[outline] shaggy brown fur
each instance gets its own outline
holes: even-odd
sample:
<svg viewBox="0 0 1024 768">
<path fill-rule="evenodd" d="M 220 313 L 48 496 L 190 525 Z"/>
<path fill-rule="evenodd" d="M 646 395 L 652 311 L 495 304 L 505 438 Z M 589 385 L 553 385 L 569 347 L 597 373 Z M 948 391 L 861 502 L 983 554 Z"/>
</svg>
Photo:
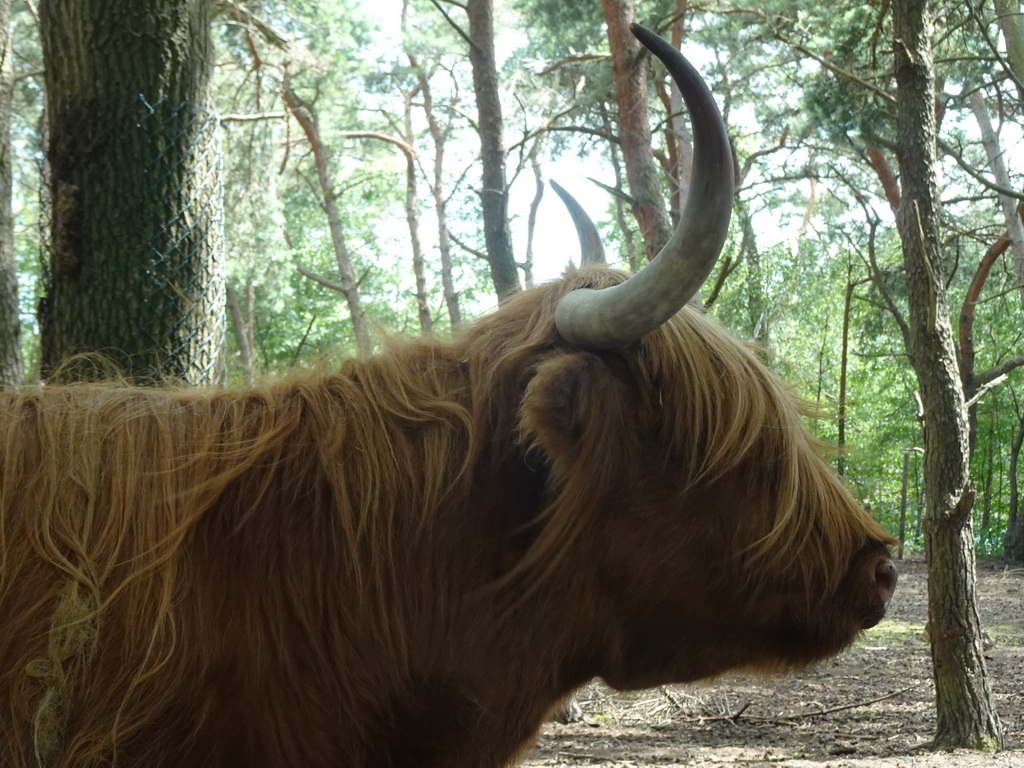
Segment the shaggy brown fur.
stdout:
<svg viewBox="0 0 1024 768">
<path fill-rule="evenodd" d="M 406 341 L 367 361 L 350 361 L 337 373 L 303 374 L 272 385 L 237 391 L 154 390 L 92 385 L 38 388 L 0 397 L 0 765 L 11 768 L 242 766 L 495 768 L 512 762 L 555 703 L 594 675 L 622 689 L 697 679 L 735 667 L 789 668 L 835 653 L 882 615 L 890 584 L 876 584 L 887 538 L 833 475 L 801 422 L 800 405 L 747 348 L 708 318 L 689 308 L 627 351 L 597 355 L 569 349 L 553 330 L 553 307 L 569 289 L 618 283 L 620 274 L 594 267 L 520 295 L 451 342 Z"/>
</svg>

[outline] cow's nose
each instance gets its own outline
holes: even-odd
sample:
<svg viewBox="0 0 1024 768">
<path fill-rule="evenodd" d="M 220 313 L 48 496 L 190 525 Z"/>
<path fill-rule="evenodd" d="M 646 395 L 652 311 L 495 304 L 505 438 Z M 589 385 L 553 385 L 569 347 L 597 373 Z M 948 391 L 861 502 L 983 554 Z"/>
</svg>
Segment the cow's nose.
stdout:
<svg viewBox="0 0 1024 768">
<path fill-rule="evenodd" d="M 894 564 L 890 558 L 886 556 L 879 559 L 876 564 L 875 571 L 875 579 L 877 588 L 880 596 L 884 604 L 888 604 L 895 590 L 898 578 L 897 572 Z"/>
</svg>

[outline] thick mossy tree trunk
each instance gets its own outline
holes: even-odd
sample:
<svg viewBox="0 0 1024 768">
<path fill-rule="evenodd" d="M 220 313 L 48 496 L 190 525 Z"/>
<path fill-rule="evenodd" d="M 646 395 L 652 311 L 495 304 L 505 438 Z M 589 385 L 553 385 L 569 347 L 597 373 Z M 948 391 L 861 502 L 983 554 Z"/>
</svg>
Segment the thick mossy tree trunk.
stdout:
<svg viewBox="0 0 1024 768">
<path fill-rule="evenodd" d="M 40 315 L 43 375 L 82 379 L 96 375 L 95 361 L 62 366 L 69 357 L 81 353 L 100 354 L 133 380 L 177 379 L 193 383 L 217 382 L 222 378 L 225 324 L 224 289 L 220 256 L 222 240 L 222 192 L 216 118 L 207 105 L 212 54 L 209 3 L 204 0 L 43 0 L 39 6 L 44 54 L 49 131 L 52 212 L 49 275 Z"/>
<path fill-rule="evenodd" d="M 11 144 L 10 139 L 12 98 L 13 94 L 13 63 L 10 30 L 11 0 L 0 0 L 0 389 L 16 386 L 23 381 L 23 364 L 21 351 L 20 322 L 16 268 L 13 241 Z"/>
<path fill-rule="evenodd" d="M 938 185 L 936 171 L 936 132 L 933 65 L 931 48 L 932 20 L 927 0 L 895 0 L 893 7 L 897 101 L 898 153 L 903 194 L 896 221 L 903 247 L 910 320 L 906 331 L 908 352 L 918 380 L 923 406 L 925 430 L 924 482 L 927 490 L 925 536 L 929 583 L 929 621 L 937 702 L 936 748 L 964 747 L 989 750 L 1001 747 L 1001 730 L 987 680 L 975 594 L 975 558 L 972 513 L 974 493 L 969 476 L 968 420 L 945 289 L 946 271 L 941 248 Z"/>
</svg>

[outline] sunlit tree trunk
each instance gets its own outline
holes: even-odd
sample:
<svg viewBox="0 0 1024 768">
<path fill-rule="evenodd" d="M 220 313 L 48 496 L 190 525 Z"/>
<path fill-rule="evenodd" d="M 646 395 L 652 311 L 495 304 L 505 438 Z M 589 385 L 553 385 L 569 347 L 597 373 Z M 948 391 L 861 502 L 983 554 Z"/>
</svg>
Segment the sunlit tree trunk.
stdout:
<svg viewBox="0 0 1024 768">
<path fill-rule="evenodd" d="M 421 332 L 428 333 L 433 330 L 433 320 L 430 305 L 425 260 L 419 233 L 419 206 L 417 186 L 417 170 L 415 154 L 412 150 L 415 140 L 413 125 L 413 106 L 415 98 L 422 98 L 422 86 L 419 80 L 412 88 L 403 94 L 403 140 L 409 151 L 406 155 L 406 196 L 405 203 L 407 224 L 409 231 L 414 275 L 416 287 L 415 295 Z M 404 47 L 411 64 L 415 67 L 415 55 L 410 52 L 406 40 L 408 29 L 408 0 L 402 6 L 401 27 Z"/>
<path fill-rule="evenodd" d="M 433 320 L 431 312 L 425 259 L 419 233 L 419 207 L 416 163 L 412 154 L 406 154 L 406 193 L 405 204 L 407 224 L 409 231 L 415 286 L 415 295 L 420 328 L 423 333 L 430 333 L 433 328 Z M 405 94 L 403 114 L 404 138 L 407 146 L 411 147 L 414 140 L 412 121 L 413 100 L 418 93 L 418 87 Z"/>
<path fill-rule="evenodd" d="M 937 705 L 937 748 L 964 747 L 989 750 L 1001 747 L 1002 735 L 987 679 L 975 591 L 975 560 L 972 512 L 974 493 L 969 476 L 968 421 L 946 295 L 939 225 L 939 198 L 936 171 L 936 135 L 934 77 L 931 48 L 932 18 L 926 0 L 896 0 L 893 4 L 897 98 L 897 146 L 903 195 L 896 221 L 903 248 L 909 310 L 907 350 L 919 384 L 924 414 L 925 449 L 924 474 L 927 496 L 925 535 L 929 580 L 929 621 Z"/>
<path fill-rule="evenodd" d="M 447 197 L 444 181 L 444 162 L 447 131 L 442 128 L 435 115 L 432 94 L 428 77 L 416 58 L 410 54 L 409 59 L 418 76 L 423 103 L 423 108 L 434 148 L 432 168 L 432 180 L 430 184 L 438 230 L 438 247 L 441 264 L 441 278 L 445 302 L 448 312 L 450 324 L 454 330 L 461 326 L 461 313 L 458 294 L 455 288 L 452 257 L 451 239 L 448 227 L 447 206 Z"/>
<path fill-rule="evenodd" d="M 15 386 L 23 382 L 23 364 L 21 350 L 20 323 L 16 267 L 14 253 L 12 204 L 12 171 L 10 135 L 13 88 L 13 72 L 10 31 L 10 0 L 0 0 L 0 389 Z"/>
<path fill-rule="evenodd" d="M 225 302 L 221 262 L 222 232 L 222 194 L 216 117 L 209 108 L 209 80 L 213 57 L 210 29 L 210 4 L 202 0 L 43 0 L 39 7 L 44 58 L 49 135 L 48 156 L 51 178 L 51 239 L 46 294 L 39 310 L 43 375 L 51 375 L 66 358 L 77 353 L 101 353 L 136 381 L 173 378 L 195 383 L 222 381 L 224 366 Z M 62 369 L 62 376 L 94 376 L 91 363 Z"/>
</svg>

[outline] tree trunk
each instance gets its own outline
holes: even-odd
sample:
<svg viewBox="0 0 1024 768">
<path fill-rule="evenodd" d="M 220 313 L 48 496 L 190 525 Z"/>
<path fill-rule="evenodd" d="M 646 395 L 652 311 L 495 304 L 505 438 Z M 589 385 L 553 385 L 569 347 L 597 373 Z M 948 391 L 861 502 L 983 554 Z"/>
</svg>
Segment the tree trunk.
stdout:
<svg viewBox="0 0 1024 768">
<path fill-rule="evenodd" d="M 504 300 L 521 289 L 512 247 L 508 218 L 508 204 L 502 112 L 495 55 L 492 0 L 468 0 L 466 7 L 469 23 L 470 44 L 469 49 L 478 114 L 477 127 L 481 143 L 482 187 L 480 191 L 487 258 L 492 278 L 499 300 Z"/>
<path fill-rule="evenodd" d="M 0 0 L 0 389 L 17 386 L 23 382 L 23 365 L 21 349 L 19 301 L 13 239 L 11 143 L 10 136 L 13 89 L 13 58 L 11 54 L 10 19 L 11 0 Z"/>
<path fill-rule="evenodd" d="M 840 451 L 837 462 L 837 471 L 840 476 L 845 475 L 845 457 L 843 453 L 846 446 L 847 408 L 848 360 L 849 352 L 849 336 L 852 306 L 852 301 L 855 285 L 852 279 L 852 267 L 848 267 L 848 280 L 845 291 L 841 338 L 840 382 L 838 399 L 837 438 L 837 447 Z"/>
<path fill-rule="evenodd" d="M 527 247 L 523 264 L 524 280 L 526 288 L 534 287 L 534 246 L 538 213 L 545 194 L 545 185 L 540 157 L 541 140 L 539 136 L 533 143 L 528 154 L 530 169 L 534 179 L 534 194 L 531 200 L 527 221 Z"/>
<path fill-rule="evenodd" d="M 410 64 L 417 73 L 423 101 L 423 108 L 434 147 L 433 170 L 433 179 L 430 184 L 438 230 L 438 247 L 441 263 L 441 277 L 445 300 L 451 326 L 454 331 L 461 326 L 461 314 L 458 295 L 455 289 L 450 236 L 447 217 L 447 198 L 444 186 L 444 157 L 447 132 L 441 128 L 434 113 L 433 102 L 429 79 L 413 55 L 409 54 Z"/>
<path fill-rule="evenodd" d="M 433 328 L 433 319 L 431 315 L 424 256 L 419 235 L 419 207 L 417 185 L 417 172 L 415 154 L 412 150 L 415 139 L 412 114 L 414 98 L 421 94 L 421 85 L 419 82 L 403 95 L 403 139 L 410 152 L 406 153 L 406 196 L 405 203 L 407 223 L 409 231 L 414 275 L 416 285 L 415 294 L 420 328 L 423 333 L 430 333 Z M 408 20 L 408 0 L 402 5 L 401 26 L 404 48 L 411 65 L 415 68 L 416 58 L 409 50 L 407 42 Z"/>
<path fill-rule="evenodd" d="M 425 260 L 419 233 L 419 220 L 417 178 L 417 172 L 414 153 L 408 152 L 406 156 L 406 190 L 405 205 L 407 225 L 409 230 L 413 269 L 415 281 L 415 295 L 419 322 L 421 332 L 426 334 L 432 332 L 433 324 L 427 280 Z M 418 92 L 418 87 L 406 94 L 403 113 L 404 123 L 404 139 L 407 146 L 411 149 L 414 139 L 412 123 L 412 102 Z"/>
<path fill-rule="evenodd" d="M 968 414 L 969 422 L 969 447 L 972 454 L 976 443 L 977 421 L 977 402 L 983 391 L 996 385 L 1013 369 L 1024 366 L 1024 355 L 1006 359 L 991 369 L 979 373 L 975 369 L 975 348 L 973 334 L 976 305 L 990 273 L 997 259 L 1009 249 L 1011 242 L 1007 233 L 987 249 L 981 260 L 963 301 L 958 324 L 960 375 L 965 398 L 969 404 Z M 1024 215 L 1024 202 L 1015 208 L 1015 216 Z"/>
<path fill-rule="evenodd" d="M 993 128 L 981 91 L 976 91 L 970 95 L 970 104 L 981 131 L 983 144 L 995 182 L 1003 187 L 1012 188 L 1013 184 L 1005 165 L 997 134 Z M 1024 309 L 1024 226 L 1017 211 L 1018 205 L 1017 201 L 1007 195 L 999 194 L 998 198 L 1007 228 L 1007 238 L 1010 244 L 1014 270 L 1018 283 L 1021 305 Z"/>
<path fill-rule="evenodd" d="M 255 380 L 255 350 L 254 327 L 254 287 L 251 282 L 247 282 L 245 288 L 245 303 L 243 307 L 236 290 L 229 284 L 227 288 L 227 304 L 231 318 L 237 346 L 239 351 L 239 358 L 244 384 L 251 385 Z"/>
<path fill-rule="evenodd" d="M 898 559 L 903 561 L 906 537 L 906 518 L 908 494 L 908 488 L 910 457 L 910 450 L 905 448 L 903 457 L 901 481 L 900 507 L 898 537 Z"/>
<path fill-rule="evenodd" d="M 616 194 L 613 198 L 615 209 L 615 218 L 624 246 L 624 259 L 629 271 L 634 274 L 639 268 L 635 232 L 629 224 L 630 219 L 625 210 L 625 195 Z M 616 190 L 623 189 L 623 171 L 618 143 L 611 143 L 609 147 L 609 157 L 614 176 Z M 615 131 L 614 122 L 605 105 L 601 103 L 599 107 L 601 118 L 602 130 L 611 136 Z"/>
<path fill-rule="evenodd" d="M 673 227 L 677 225 L 689 194 L 693 157 L 692 138 L 686 116 L 686 111 L 678 85 L 669 80 L 669 118 L 666 135 L 673 159 L 674 172 L 670 183 L 676 193 L 670 207 Z M 671 32 L 671 42 L 676 48 L 681 48 L 685 30 L 685 22 L 688 9 L 688 0 L 677 0 Z"/>
<path fill-rule="evenodd" d="M 282 89 L 282 95 L 286 105 L 304 132 L 312 150 L 319 184 L 324 201 L 324 206 L 339 274 L 340 282 L 336 283 L 315 277 L 307 271 L 299 270 L 305 275 L 342 293 L 348 307 L 358 354 L 365 357 L 372 353 L 372 345 L 362 305 L 357 274 L 348 249 L 326 150 L 322 142 L 316 119 L 312 113 L 293 91 L 289 83 L 285 82 Z"/>
<path fill-rule="evenodd" d="M 602 0 L 612 58 L 619 126 L 619 137 L 631 195 L 633 199 L 633 212 L 639 226 L 648 259 L 653 258 L 670 237 L 671 229 L 665 206 L 664 197 L 653 155 L 648 106 L 647 70 L 642 46 L 628 28 L 635 19 L 634 0 Z"/>
<path fill-rule="evenodd" d="M 894 214 L 899 210 L 902 194 L 897 180 L 885 155 L 880 149 L 870 147 L 866 149 L 869 163 L 877 175 L 889 205 Z"/>
<path fill-rule="evenodd" d="M 1020 0 L 994 0 L 997 21 L 1003 34 L 1006 45 L 1006 58 L 1010 73 L 1015 82 L 1020 100 L 1024 102 L 1024 16 L 1021 12 Z"/>
<path fill-rule="evenodd" d="M 1008 468 L 1010 491 L 1010 506 L 1004 542 L 1005 554 L 1008 559 L 1015 562 L 1024 562 L 1024 526 L 1020 512 L 1020 506 L 1018 472 L 1020 454 L 1024 443 L 1024 419 L 1021 419 L 1012 447 Z"/>
<path fill-rule="evenodd" d="M 935 746 L 941 748 L 964 747 L 991 750 L 1001 747 L 1002 735 L 986 674 L 976 601 L 972 507 L 975 495 L 970 482 L 967 410 L 959 373 L 946 293 L 939 229 L 934 82 L 931 47 L 932 19 L 925 0 L 898 0 L 892 4 L 896 56 L 898 154 L 903 195 L 896 221 L 903 248 L 910 321 L 907 330 L 907 350 L 919 383 L 924 413 L 926 510 L 925 541 L 929 575 L 929 622 L 937 703 L 937 730 Z"/>
<path fill-rule="evenodd" d="M 747 264 L 747 293 L 749 328 L 747 336 L 764 348 L 771 348 L 771 324 L 770 311 L 765 293 L 765 282 L 757 239 L 751 215 L 745 203 L 741 201 L 736 204 L 736 213 L 742 232 L 740 251 Z"/>
<path fill-rule="evenodd" d="M 149 381 L 171 377 L 194 383 L 221 382 L 224 365 L 225 303 L 220 251 L 222 244 L 222 192 L 216 116 L 207 108 L 212 49 L 210 30 L 210 4 L 201 0 L 44 0 L 39 6 L 49 127 L 48 161 L 51 172 L 51 236 L 47 291 L 39 309 L 43 376 L 53 376 L 64 360 L 78 353 L 103 354 L 133 380 Z M 89 377 L 95 374 L 95 360 L 62 368 L 61 377 Z"/>
</svg>

